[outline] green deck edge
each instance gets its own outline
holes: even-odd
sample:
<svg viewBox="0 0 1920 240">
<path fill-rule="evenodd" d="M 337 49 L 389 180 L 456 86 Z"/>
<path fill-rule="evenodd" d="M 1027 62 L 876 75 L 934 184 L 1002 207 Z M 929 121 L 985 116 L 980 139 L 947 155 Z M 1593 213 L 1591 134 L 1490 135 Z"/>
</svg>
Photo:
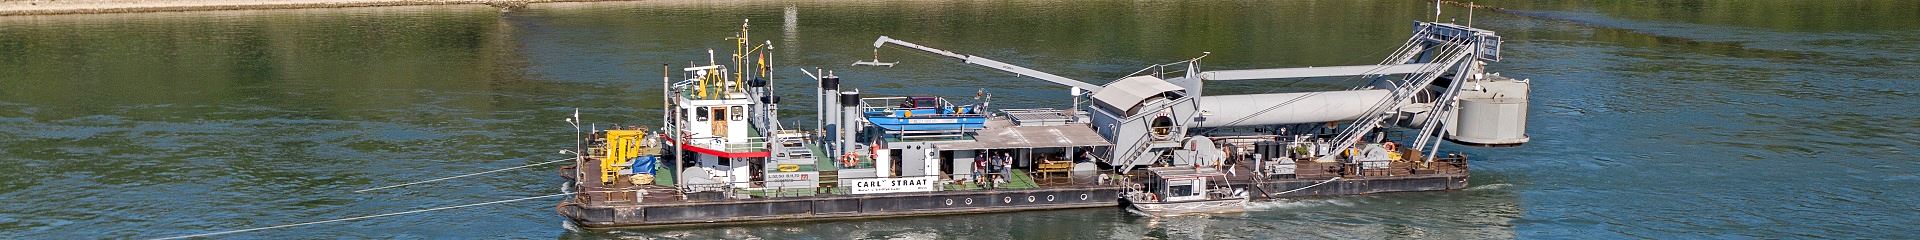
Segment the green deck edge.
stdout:
<svg viewBox="0 0 1920 240">
<path fill-rule="evenodd" d="M 1030 189 L 1039 188 L 1037 181 L 1024 170 L 1012 169 L 1010 182 L 998 186 L 1003 189 Z M 665 164 L 655 163 L 656 174 L 653 184 L 657 186 L 670 187 L 676 186 L 676 172 Z M 839 164 L 834 158 L 820 154 L 813 154 L 816 161 L 814 168 L 821 172 L 836 171 L 840 170 Z M 986 189 L 988 187 L 969 182 L 949 183 L 944 186 L 945 191 Z M 780 197 L 791 196 L 816 196 L 816 191 L 787 189 L 788 190 L 775 190 L 773 194 Z M 738 193 L 761 197 L 769 196 L 768 190 L 739 190 Z M 845 195 L 850 194 L 848 189 L 843 187 L 836 187 L 830 189 L 828 194 L 839 195 Z M 818 144 L 806 143 L 802 145 L 815 153 L 823 153 L 824 151 Z M 865 157 L 861 157 L 860 168 L 873 168 L 873 160 Z M 952 179 L 941 179 L 946 182 Z"/>
<path fill-rule="evenodd" d="M 657 186 L 670 187 L 676 186 L 677 173 L 672 168 L 668 167 L 664 164 L 660 163 L 664 161 L 657 161 L 662 158 L 656 157 L 655 168 L 655 175 L 653 184 Z"/>
<path fill-rule="evenodd" d="M 812 143 L 804 143 L 803 145 L 811 151 L 816 161 L 815 169 L 819 171 L 836 171 L 842 169 L 835 156 L 830 156 L 826 155 L 824 149 L 820 145 Z M 867 169 L 874 168 L 874 160 L 868 157 L 863 155 L 858 157 L 859 161 L 854 169 Z"/>
</svg>

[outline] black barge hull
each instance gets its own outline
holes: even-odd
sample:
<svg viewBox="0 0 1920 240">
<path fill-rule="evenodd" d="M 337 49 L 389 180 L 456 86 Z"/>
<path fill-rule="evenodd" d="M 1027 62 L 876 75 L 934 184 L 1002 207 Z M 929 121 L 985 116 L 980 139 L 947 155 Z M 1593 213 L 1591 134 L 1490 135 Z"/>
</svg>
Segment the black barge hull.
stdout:
<svg viewBox="0 0 1920 240">
<path fill-rule="evenodd" d="M 948 191 L 943 192 L 775 198 L 764 199 L 657 202 L 595 205 L 564 204 L 559 207 L 559 212 L 581 227 L 588 229 L 694 225 L 752 222 L 817 220 L 963 214 L 1124 206 L 1120 200 L 1126 188 L 1118 186 L 1080 186 L 1017 190 Z M 1248 189 L 1251 199 L 1263 199 L 1370 194 L 1374 193 L 1436 191 L 1464 189 L 1467 185 L 1467 173 L 1453 174 L 1425 174 L 1410 176 L 1375 176 L 1343 179 L 1313 186 L 1327 180 L 1299 179 L 1268 180 L 1232 185 L 1237 188 L 1258 187 Z"/>
<path fill-rule="evenodd" d="M 1356 195 L 1393 192 L 1411 192 L 1457 190 L 1466 188 L 1468 184 L 1468 174 L 1438 174 L 1390 177 L 1348 178 L 1313 186 L 1326 180 L 1289 179 L 1285 180 L 1270 180 L 1253 183 L 1257 188 L 1249 189 L 1250 197 L 1254 199 L 1270 199 L 1321 196 Z M 1245 188 L 1250 184 L 1231 184 L 1235 188 Z"/>
<path fill-rule="evenodd" d="M 574 204 L 560 206 L 559 212 L 580 226 L 586 228 L 604 228 L 681 225 L 745 222 L 837 219 L 1001 212 L 1102 207 L 1115 207 L 1124 188 L 1116 186 L 1098 187 L 1052 188 L 1017 190 L 956 191 L 923 193 L 782 198 L 657 204 L 651 203 L 595 206 Z"/>
</svg>

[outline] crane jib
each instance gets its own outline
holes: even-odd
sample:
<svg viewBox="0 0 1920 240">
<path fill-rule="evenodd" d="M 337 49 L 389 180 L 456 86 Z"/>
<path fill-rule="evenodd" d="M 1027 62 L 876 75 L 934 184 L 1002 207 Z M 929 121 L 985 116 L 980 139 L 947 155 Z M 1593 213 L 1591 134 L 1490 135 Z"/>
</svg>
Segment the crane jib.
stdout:
<svg viewBox="0 0 1920 240">
<path fill-rule="evenodd" d="M 879 36 L 874 43 L 874 48 L 880 48 L 889 43 L 908 48 L 936 54 L 961 60 L 966 63 L 991 68 L 1023 76 L 1030 77 L 1072 87 L 1076 87 L 1089 92 L 1096 92 L 1103 87 L 1089 83 L 1019 66 L 977 56 L 961 54 L 949 51 L 928 47 L 883 36 Z"/>
</svg>

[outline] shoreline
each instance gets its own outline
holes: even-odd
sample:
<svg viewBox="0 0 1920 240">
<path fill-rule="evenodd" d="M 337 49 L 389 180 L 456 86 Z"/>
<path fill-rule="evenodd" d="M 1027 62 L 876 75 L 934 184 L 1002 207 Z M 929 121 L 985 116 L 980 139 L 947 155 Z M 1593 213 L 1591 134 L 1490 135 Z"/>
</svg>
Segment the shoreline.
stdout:
<svg viewBox="0 0 1920 240">
<path fill-rule="evenodd" d="M 244 10 L 339 8 L 446 5 L 486 5 L 504 9 L 522 8 L 534 3 L 631 1 L 630 0 L 9 0 L 0 2 L 0 16 L 59 15 L 127 13 L 178 12 Z"/>
</svg>

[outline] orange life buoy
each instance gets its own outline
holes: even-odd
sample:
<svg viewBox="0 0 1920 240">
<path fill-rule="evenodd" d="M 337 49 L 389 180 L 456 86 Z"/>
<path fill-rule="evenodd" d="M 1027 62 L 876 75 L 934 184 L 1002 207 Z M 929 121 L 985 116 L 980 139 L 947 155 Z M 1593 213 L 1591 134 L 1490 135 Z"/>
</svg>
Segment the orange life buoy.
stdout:
<svg viewBox="0 0 1920 240">
<path fill-rule="evenodd" d="M 851 167 L 855 167 L 858 162 L 857 155 L 852 153 L 848 153 L 841 156 L 841 161 L 844 166 Z"/>
<path fill-rule="evenodd" d="M 1396 149 L 1397 144 L 1393 142 L 1390 141 L 1388 142 L 1383 143 L 1383 148 L 1388 151 L 1395 151 Z"/>
</svg>

